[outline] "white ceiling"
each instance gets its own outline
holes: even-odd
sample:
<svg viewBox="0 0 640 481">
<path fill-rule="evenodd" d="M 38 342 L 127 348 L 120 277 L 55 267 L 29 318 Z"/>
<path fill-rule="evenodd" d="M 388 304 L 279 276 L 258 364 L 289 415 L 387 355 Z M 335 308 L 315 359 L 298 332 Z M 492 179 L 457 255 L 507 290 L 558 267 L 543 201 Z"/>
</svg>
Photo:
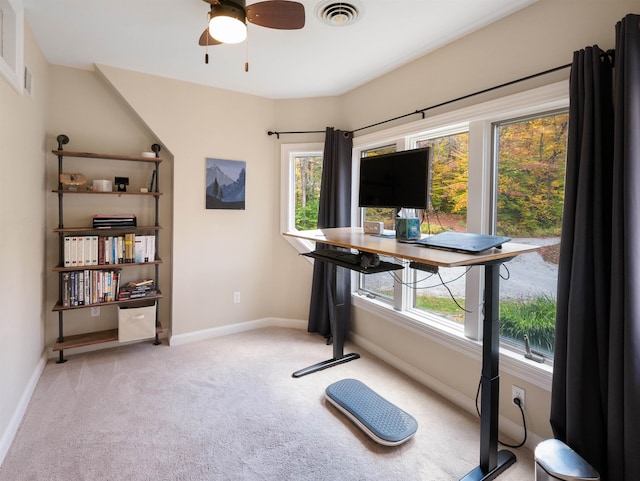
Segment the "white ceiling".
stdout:
<svg viewBox="0 0 640 481">
<path fill-rule="evenodd" d="M 198 38 L 205 28 L 210 5 L 202 0 L 23 0 L 25 15 L 47 60 L 53 64 L 81 68 L 91 68 L 93 64 L 107 65 L 276 99 L 340 95 L 442 46 L 523 8 L 537 0 L 348 0 L 360 10 L 357 22 L 347 26 L 324 25 L 316 15 L 316 7 L 324 0 L 300 0 L 306 10 L 306 23 L 304 29 L 286 31 L 248 25 L 248 44 L 209 46 L 209 65 L 204 63 L 205 47 L 198 46 Z M 248 51 L 249 73 L 243 70 Z"/>
</svg>

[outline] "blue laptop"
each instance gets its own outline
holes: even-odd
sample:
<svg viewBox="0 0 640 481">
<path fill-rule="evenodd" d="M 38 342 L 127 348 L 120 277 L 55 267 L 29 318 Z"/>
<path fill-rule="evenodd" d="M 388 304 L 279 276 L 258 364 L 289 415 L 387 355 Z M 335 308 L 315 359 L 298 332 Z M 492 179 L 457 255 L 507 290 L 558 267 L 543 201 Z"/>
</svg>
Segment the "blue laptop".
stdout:
<svg viewBox="0 0 640 481">
<path fill-rule="evenodd" d="M 454 232 L 450 231 L 423 238 L 414 243 L 426 247 L 466 253 L 479 253 L 492 248 L 499 248 L 505 243 L 510 241 L 511 237 L 489 235 L 461 232 Z"/>
</svg>

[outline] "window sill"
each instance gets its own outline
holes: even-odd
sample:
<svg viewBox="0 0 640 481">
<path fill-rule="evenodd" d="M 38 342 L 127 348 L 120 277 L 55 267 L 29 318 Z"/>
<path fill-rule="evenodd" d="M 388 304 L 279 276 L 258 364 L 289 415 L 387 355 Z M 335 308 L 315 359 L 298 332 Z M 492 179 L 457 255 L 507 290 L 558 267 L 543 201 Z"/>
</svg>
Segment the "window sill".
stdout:
<svg viewBox="0 0 640 481">
<path fill-rule="evenodd" d="M 465 337 L 461 329 L 457 329 L 419 317 L 409 312 L 400 312 L 395 310 L 390 306 L 374 299 L 367 298 L 354 292 L 352 299 L 352 304 L 357 307 L 369 312 L 390 322 L 464 355 L 481 362 L 482 355 L 482 343 Z M 515 376 L 550 392 L 552 381 L 552 366 L 545 364 L 537 363 L 527 359 L 521 354 L 500 348 L 500 371 Z"/>
</svg>

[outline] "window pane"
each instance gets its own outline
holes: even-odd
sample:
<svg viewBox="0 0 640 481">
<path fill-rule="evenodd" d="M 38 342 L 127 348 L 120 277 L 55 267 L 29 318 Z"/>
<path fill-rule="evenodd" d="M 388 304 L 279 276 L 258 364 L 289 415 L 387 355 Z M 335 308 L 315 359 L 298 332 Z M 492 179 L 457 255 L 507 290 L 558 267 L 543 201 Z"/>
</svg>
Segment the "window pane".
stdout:
<svg viewBox="0 0 640 481">
<path fill-rule="evenodd" d="M 433 234 L 445 231 L 466 231 L 468 168 L 468 132 L 417 141 L 416 148 L 431 146 L 432 154 L 432 175 L 429 208 L 425 214 L 425 223 L 423 227 L 423 232 Z"/>
<path fill-rule="evenodd" d="M 318 156 L 295 156 L 295 228 L 299 230 L 317 229 L 319 197 L 321 184 L 322 170 L 322 157 Z"/>
<path fill-rule="evenodd" d="M 385 272 L 374 274 L 360 275 L 360 290 L 366 291 L 370 295 L 376 297 L 380 297 L 385 300 L 392 301 L 394 297 L 394 282 L 395 278 L 393 273 Z M 395 230 L 395 209 L 387 208 L 363 208 L 364 216 L 363 221 L 384 222 L 384 229 L 391 230 Z M 362 157 L 368 157 L 395 152 L 396 148 L 395 144 L 365 151 L 362 152 Z M 381 261 L 393 262 L 394 260 L 381 255 Z"/>
<path fill-rule="evenodd" d="M 369 221 L 384 222 L 384 229 L 395 230 L 395 209 L 387 208 L 373 208 L 369 207 L 364 209 L 364 221 Z M 383 154 L 391 153 L 396 151 L 396 145 L 391 145 L 369 150 L 362 152 L 362 157 L 370 157 Z"/>
<path fill-rule="evenodd" d="M 519 346 L 524 346 L 524 335 L 528 336 L 532 348 L 548 355 L 552 354 L 554 342 L 557 276 L 565 177 L 568 113 L 562 112 L 521 120 L 496 124 L 497 180 L 497 234 L 511 236 L 514 242 L 543 246 L 539 251 L 519 256 L 502 267 L 502 277 L 508 279 L 501 282 L 500 320 L 502 341 Z"/>
<path fill-rule="evenodd" d="M 466 231 L 468 167 L 468 132 L 417 141 L 416 147 L 432 147 L 432 177 L 429 203 L 429 207 L 425 213 L 421 229 L 423 233 L 435 234 L 445 231 Z M 436 274 L 430 274 L 424 271 L 412 270 L 412 281 L 414 289 L 414 308 L 433 313 L 460 324 L 464 324 L 464 310 L 465 279 L 466 267 L 442 269 Z"/>
</svg>

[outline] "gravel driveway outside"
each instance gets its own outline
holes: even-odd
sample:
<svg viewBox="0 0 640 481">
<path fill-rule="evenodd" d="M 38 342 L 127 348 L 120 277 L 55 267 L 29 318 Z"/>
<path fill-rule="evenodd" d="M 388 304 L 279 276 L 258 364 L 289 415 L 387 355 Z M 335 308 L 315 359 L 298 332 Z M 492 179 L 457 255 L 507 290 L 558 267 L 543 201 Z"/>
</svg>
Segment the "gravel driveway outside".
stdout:
<svg viewBox="0 0 640 481">
<path fill-rule="evenodd" d="M 558 265 L 557 260 L 544 255 L 544 251 L 535 252 L 521 255 L 504 264 L 501 269 L 500 293 L 502 299 L 523 299 L 530 298 L 543 294 L 556 298 Z M 440 269 L 440 275 L 456 298 L 464 299 L 464 272 L 469 268 L 463 267 Z M 417 277 L 419 281 L 417 285 L 421 293 L 441 297 L 449 297 L 449 293 L 442 285 L 439 277 L 425 272 L 419 272 Z M 387 273 L 366 276 L 366 285 L 375 291 L 386 290 L 391 290 L 393 285 L 393 274 Z M 554 238 L 515 238 L 511 241 L 516 243 L 537 245 L 543 247 L 557 246 L 561 240 L 558 236 Z"/>
</svg>

